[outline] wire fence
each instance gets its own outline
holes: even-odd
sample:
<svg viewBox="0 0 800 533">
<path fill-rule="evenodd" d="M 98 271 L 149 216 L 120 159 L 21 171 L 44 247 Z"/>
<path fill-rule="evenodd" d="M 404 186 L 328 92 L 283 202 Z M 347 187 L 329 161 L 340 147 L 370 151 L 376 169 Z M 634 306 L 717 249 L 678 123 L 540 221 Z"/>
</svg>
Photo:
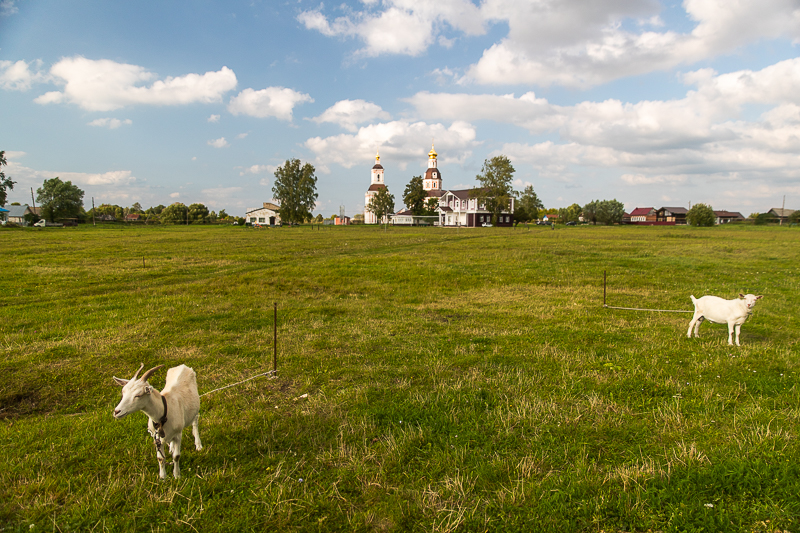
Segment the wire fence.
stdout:
<svg viewBox="0 0 800 533">
<path fill-rule="evenodd" d="M 639 308 L 625 307 L 611 306 L 607 305 L 607 271 L 604 270 L 603 277 L 603 308 L 611 309 L 636 311 L 657 312 L 686 313 L 692 313 L 695 311 L 689 310 L 669 310 L 661 309 Z"/>
</svg>

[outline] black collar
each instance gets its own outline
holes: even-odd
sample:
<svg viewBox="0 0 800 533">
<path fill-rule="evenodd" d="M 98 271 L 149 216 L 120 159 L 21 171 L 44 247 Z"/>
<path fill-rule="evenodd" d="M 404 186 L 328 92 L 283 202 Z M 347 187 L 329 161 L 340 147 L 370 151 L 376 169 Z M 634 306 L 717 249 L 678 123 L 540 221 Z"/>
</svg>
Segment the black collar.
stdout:
<svg viewBox="0 0 800 533">
<path fill-rule="evenodd" d="M 167 421 L 167 404 L 165 396 L 161 395 L 162 402 L 164 410 L 163 415 L 157 423 L 153 422 L 154 428 L 160 437 L 161 435 L 162 439 L 165 435 L 163 428 Z"/>
</svg>

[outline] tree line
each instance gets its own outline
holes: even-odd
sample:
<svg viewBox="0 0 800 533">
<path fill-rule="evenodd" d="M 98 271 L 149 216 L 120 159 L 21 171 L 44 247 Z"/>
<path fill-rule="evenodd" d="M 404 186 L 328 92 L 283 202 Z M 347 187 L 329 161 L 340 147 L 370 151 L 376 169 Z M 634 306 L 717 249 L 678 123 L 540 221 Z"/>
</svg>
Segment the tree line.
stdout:
<svg viewBox="0 0 800 533">
<path fill-rule="evenodd" d="M 476 176 L 479 186 L 470 190 L 470 198 L 475 198 L 492 216 L 492 223 L 496 223 L 499 216 L 510 204 L 512 198 L 516 199 L 514 222 L 528 222 L 541 219 L 544 215 L 556 215 L 560 223 L 585 221 L 610 225 L 622 223 L 625 205 L 616 200 L 594 200 L 582 206 L 576 203 L 567 207 L 546 209 L 531 185 L 527 185 L 521 192 L 513 190 L 514 167 L 506 156 L 501 155 L 485 160 L 480 173 Z M 124 220 L 129 214 L 141 214 L 145 221 L 176 224 L 245 223 L 244 217 L 229 216 L 224 209 L 216 213 L 201 203 L 184 204 L 177 202 L 168 206 L 160 205 L 144 209 L 138 202 L 129 207 L 109 204 L 102 204 L 88 211 L 83 207 L 84 191 L 70 182 L 56 177 L 46 180 L 37 191 L 36 201 L 41 208 L 42 217 L 51 222 L 66 219 L 88 221 L 94 218 Z M 278 214 L 282 222 L 291 225 L 314 221 L 322 223 L 322 215 L 313 216 L 317 200 L 315 166 L 296 159 L 289 159 L 275 171 L 275 180 L 271 191 L 279 205 Z M 429 197 L 423 186 L 423 177 L 419 175 L 412 177 L 403 192 L 403 203 L 413 216 L 434 216 L 438 203 L 438 197 Z M 381 187 L 371 199 L 366 208 L 380 220 L 395 212 L 395 198 L 386 187 Z M 687 212 L 687 223 L 696 226 L 713 226 L 717 218 L 709 204 L 697 203 Z M 4 151 L 0 151 L 0 207 L 6 206 L 7 190 L 13 190 L 15 182 L 5 175 L 3 167 L 7 165 Z M 754 213 L 749 216 L 756 225 L 775 222 L 768 213 Z M 800 211 L 795 211 L 788 222 L 800 223 Z"/>
</svg>

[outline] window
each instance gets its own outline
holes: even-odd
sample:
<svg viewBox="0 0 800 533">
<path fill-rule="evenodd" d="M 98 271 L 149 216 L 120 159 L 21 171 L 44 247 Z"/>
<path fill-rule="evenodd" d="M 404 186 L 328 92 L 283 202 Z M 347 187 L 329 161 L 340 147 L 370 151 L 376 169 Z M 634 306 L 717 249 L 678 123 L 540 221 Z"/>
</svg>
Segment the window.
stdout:
<svg viewBox="0 0 800 533">
<path fill-rule="evenodd" d="M 265 221 L 265 217 L 259 217 L 258 220 L 259 223 L 264 223 Z"/>
</svg>

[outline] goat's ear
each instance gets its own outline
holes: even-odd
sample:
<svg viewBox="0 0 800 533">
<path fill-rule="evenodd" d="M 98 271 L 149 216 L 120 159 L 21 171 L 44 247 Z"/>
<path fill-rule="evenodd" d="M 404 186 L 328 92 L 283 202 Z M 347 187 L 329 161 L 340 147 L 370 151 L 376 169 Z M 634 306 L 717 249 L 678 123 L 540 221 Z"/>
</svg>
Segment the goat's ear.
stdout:
<svg viewBox="0 0 800 533">
<path fill-rule="evenodd" d="M 121 387 L 124 387 L 129 381 L 129 380 L 117 378 L 118 377 L 112 377 L 112 378 L 117 385 Z"/>
<path fill-rule="evenodd" d="M 757 301 L 758 299 L 762 299 L 763 297 L 763 295 L 760 295 L 756 296 Z"/>
<path fill-rule="evenodd" d="M 145 394 L 150 394 L 151 390 L 151 388 L 148 384 L 148 386 L 145 386 L 144 391 Z"/>
<path fill-rule="evenodd" d="M 739 297 L 741 298 L 745 298 L 745 295 L 741 293 L 739 293 Z"/>
</svg>

